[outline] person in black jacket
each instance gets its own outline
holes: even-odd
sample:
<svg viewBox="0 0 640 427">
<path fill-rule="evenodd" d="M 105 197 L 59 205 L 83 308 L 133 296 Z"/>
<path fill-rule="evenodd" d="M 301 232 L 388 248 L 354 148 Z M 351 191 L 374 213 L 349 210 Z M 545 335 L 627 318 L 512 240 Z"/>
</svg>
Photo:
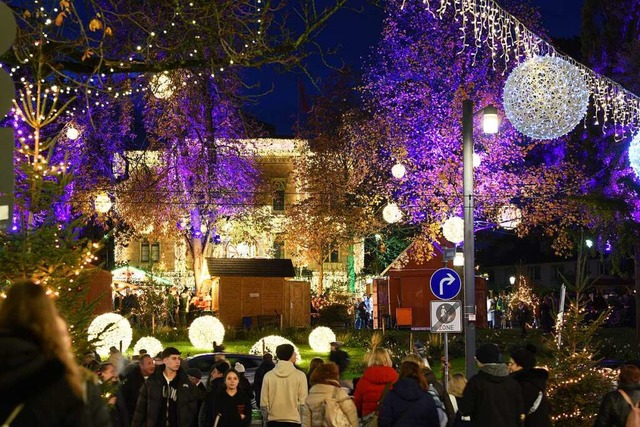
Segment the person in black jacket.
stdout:
<svg viewBox="0 0 640 427">
<path fill-rule="evenodd" d="M 124 397 L 122 393 L 121 386 L 115 366 L 112 363 L 106 362 L 101 364 L 99 370 L 99 377 L 101 381 L 103 395 L 110 394 L 109 403 L 109 411 L 112 423 L 112 427 L 130 427 L 131 424 Z"/>
<path fill-rule="evenodd" d="M 273 356 L 269 353 L 265 353 L 261 363 L 257 369 L 254 375 L 254 381 L 253 386 L 255 394 L 255 399 L 259 406 L 260 396 L 263 380 L 266 373 L 270 371 L 275 367 L 275 363 L 273 361 Z"/>
<path fill-rule="evenodd" d="M 440 423 L 435 401 L 429 391 L 429 386 L 419 365 L 411 361 L 404 361 L 400 367 L 399 378 L 383 399 L 380 408 L 378 422 L 380 427 L 410 427 L 414 426 L 439 427 Z"/>
<path fill-rule="evenodd" d="M 524 417 L 524 408 L 520 386 L 517 381 L 510 377 L 507 366 L 501 362 L 501 355 L 499 347 L 495 344 L 488 343 L 479 347 L 476 352 L 476 358 L 479 369 L 478 373 L 469 379 L 460 402 L 459 411 L 462 416 L 470 416 L 473 427 L 516 427 L 520 426 Z"/>
<path fill-rule="evenodd" d="M 624 427 L 628 416 L 631 410 L 631 405 L 625 400 L 624 393 L 635 406 L 640 400 L 640 368 L 634 365 L 625 365 L 620 368 L 618 383 L 618 390 L 606 394 L 603 399 L 595 422 L 594 427 Z"/>
<path fill-rule="evenodd" d="M 217 427 L 244 427 L 251 425 L 252 415 L 252 410 L 251 399 L 246 392 L 238 388 L 239 382 L 239 374 L 235 369 L 231 369 L 225 373 L 224 382 L 224 387 L 218 390 L 214 405 L 214 412 L 215 416 L 218 420 Z"/>
<path fill-rule="evenodd" d="M 209 427 L 214 425 L 215 417 L 215 402 L 219 395 L 219 391 L 224 387 L 224 378 L 226 373 L 229 369 L 229 364 L 225 361 L 217 363 L 212 370 L 210 376 L 207 393 L 204 401 L 200 408 L 198 416 L 198 427 Z"/>
<path fill-rule="evenodd" d="M 344 373 L 349 365 L 350 361 L 349 355 L 345 351 L 341 349 L 341 342 L 331 342 L 330 345 L 331 351 L 330 349 L 329 360 L 330 362 L 334 362 L 338 367 L 340 376 Z"/>
<path fill-rule="evenodd" d="M 191 426 L 195 417 L 198 399 L 196 388 L 189 380 L 186 372 L 180 369 L 180 351 L 173 347 L 168 347 L 162 351 L 164 369 L 158 370 L 148 378 L 141 388 L 133 418 L 132 427 L 154 427 L 158 426 L 177 427 Z"/>
<path fill-rule="evenodd" d="M 148 354 L 143 354 L 136 365 L 134 365 L 125 373 L 125 377 L 122 383 L 121 388 L 122 393 L 129 416 L 130 419 L 135 412 L 137 402 L 140 391 L 146 379 L 154 373 L 156 368 L 153 358 Z"/>
<path fill-rule="evenodd" d="M 549 402 L 546 395 L 546 388 L 549 375 L 548 370 L 541 368 L 536 368 L 536 348 L 532 345 L 525 348 L 517 349 L 512 352 L 508 365 L 511 375 L 521 385 L 525 417 L 524 427 L 552 427 Z"/>
</svg>

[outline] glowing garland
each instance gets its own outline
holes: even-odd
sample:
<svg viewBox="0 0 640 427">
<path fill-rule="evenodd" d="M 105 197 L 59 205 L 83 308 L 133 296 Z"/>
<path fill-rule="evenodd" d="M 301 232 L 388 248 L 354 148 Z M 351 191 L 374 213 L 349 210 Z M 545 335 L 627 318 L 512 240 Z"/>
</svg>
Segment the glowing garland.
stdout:
<svg viewBox="0 0 640 427">
<path fill-rule="evenodd" d="M 101 355 L 108 355 L 110 347 L 114 346 L 124 352 L 128 349 L 131 344 L 132 338 L 132 329 L 128 320 L 122 316 L 116 313 L 106 313 L 96 317 L 89 326 L 88 331 L 88 337 L 90 341 L 95 340 L 96 351 Z"/>
<path fill-rule="evenodd" d="M 321 326 L 314 329 L 309 335 L 309 344 L 312 349 L 317 352 L 322 352 L 326 353 L 330 351 L 330 343 L 336 341 L 336 336 L 334 332 L 328 327 Z"/>
<path fill-rule="evenodd" d="M 253 345 L 249 351 L 249 354 L 262 355 L 266 352 L 271 354 L 276 358 L 276 349 L 279 345 L 284 344 L 288 344 L 292 345 L 297 356 L 297 363 L 301 362 L 302 360 L 299 350 L 291 341 L 283 337 L 274 335 L 270 335 L 260 339 Z"/>
<path fill-rule="evenodd" d="M 157 339 L 151 336 L 147 336 L 139 339 L 134 346 L 133 351 L 136 356 L 141 349 L 145 349 L 152 357 L 163 351 L 164 347 L 162 343 Z"/>
<path fill-rule="evenodd" d="M 199 349 L 211 349 L 214 341 L 218 344 L 222 344 L 225 333 L 225 329 L 220 320 L 212 316 L 203 316 L 195 319 L 189 327 L 189 339 L 193 346 Z"/>
<path fill-rule="evenodd" d="M 507 69 L 511 62 L 518 63 L 536 56 L 546 55 L 561 58 L 580 69 L 584 76 L 594 104 L 594 122 L 598 125 L 598 117 L 602 117 L 603 133 L 608 124 L 612 124 L 617 138 L 621 139 L 630 128 L 638 128 L 640 124 L 640 99 L 617 83 L 599 74 L 569 57 L 558 53 L 554 47 L 530 30 L 521 22 L 502 8 L 493 0 L 422 0 L 426 8 L 441 19 L 451 7 L 455 16 L 451 23 L 457 22 L 461 31 L 464 48 L 472 48 L 474 57 L 483 44 L 490 50 L 493 62 L 501 61 Z M 468 43 L 472 36 L 473 44 Z"/>
</svg>

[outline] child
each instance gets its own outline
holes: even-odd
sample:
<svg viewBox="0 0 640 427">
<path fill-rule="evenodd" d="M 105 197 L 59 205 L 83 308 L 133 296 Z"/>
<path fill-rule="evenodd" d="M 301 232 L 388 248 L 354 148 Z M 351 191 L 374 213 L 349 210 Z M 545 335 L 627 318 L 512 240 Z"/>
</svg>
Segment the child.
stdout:
<svg viewBox="0 0 640 427">
<path fill-rule="evenodd" d="M 214 425 L 217 427 L 242 427 L 249 426 L 252 418 L 251 416 L 252 412 L 251 400 L 248 394 L 238 388 L 239 380 L 239 373 L 234 369 L 229 369 L 224 378 L 224 387 L 220 390 L 218 395 L 215 400 L 214 407 L 215 420 Z"/>
</svg>

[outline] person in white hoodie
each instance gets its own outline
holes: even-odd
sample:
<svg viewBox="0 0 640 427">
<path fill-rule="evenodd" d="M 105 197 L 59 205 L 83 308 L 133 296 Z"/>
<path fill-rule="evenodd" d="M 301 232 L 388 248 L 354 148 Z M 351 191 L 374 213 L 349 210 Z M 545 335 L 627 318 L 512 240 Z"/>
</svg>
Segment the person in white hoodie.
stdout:
<svg viewBox="0 0 640 427">
<path fill-rule="evenodd" d="M 278 361 L 275 367 L 265 375 L 260 396 L 260 405 L 263 416 L 267 421 L 267 427 L 301 426 L 301 411 L 308 394 L 307 376 L 295 367 L 296 355 L 293 345 L 283 344 L 276 347 L 276 354 Z"/>
</svg>

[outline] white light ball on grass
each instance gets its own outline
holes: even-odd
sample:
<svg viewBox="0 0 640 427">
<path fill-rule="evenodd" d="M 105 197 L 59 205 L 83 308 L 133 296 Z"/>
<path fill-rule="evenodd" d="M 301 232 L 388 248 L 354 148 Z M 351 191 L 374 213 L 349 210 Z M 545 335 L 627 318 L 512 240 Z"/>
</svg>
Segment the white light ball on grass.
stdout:
<svg viewBox="0 0 640 427">
<path fill-rule="evenodd" d="M 588 105 L 590 92 L 583 73 L 578 67 L 561 58 L 548 56 L 538 56 L 521 63 L 510 74 L 505 84 L 503 94 L 503 104 L 506 115 L 515 128 L 522 133 L 532 138 L 544 140 L 554 139 L 567 134 L 584 118 Z"/>
<path fill-rule="evenodd" d="M 516 228 L 520 225 L 522 218 L 522 211 L 516 205 L 510 204 L 504 206 L 499 210 L 498 217 L 498 225 L 508 230 L 512 230 Z"/>
<path fill-rule="evenodd" d="M 199 349 L 211 349 L 214 341 L 218 344 L 222 343 L 224 339 L 225 331 L 224 327 L 220 320 L 213 316 L 203 316 L 195 319 L 189 327 L 189 339 L 193 346 Z"/>
<path fill-rule="evenodd" d="M 160 74 L 156 74 L 151 78 L 149 83 L 153 94 L 156 98 L 161 99 L 165 99 L 169 98 L 173 95 L 174 91 L 174 84 L 172 78 L 168 75 L 164 73 Z"/>
<path fill-rule="evenodd" d="M 309 334 L 309 344 L 312 349 L 317 352 L 329 352 L 331 349 L 330 343 L 336 341 L 336 336 L 334 332 L 328 327 L 321 326 L 316 328 Z"/>
<path fill-rule="evenodd" d="M 115 313 L 106 313 L 96 317 L 89 326 L 88 331 L 88 337 L 90 341 L 95 340 L 96 351 L 101 355 L 108 355 L 110 347 L 114 346 L 124 352 L 128 349 L 132 341 L 132 329 L 128 320 L 119 314 Z"/>
<path fill-rule="evenodd" d="M 633 169 L 636 175 L 636 176 L 640 178 L 640 132 L 638 132 L 631 141 L 628 152 L 628 156 L 630 165 Z"/>
<path fill-rule="evenodd" d="M 403 215 L 402 211 L 400 209 L 397 204 L 393 203 L 388 203 L 383 210 L 383 217 L 386 222 L 390 224 L 396 223 L 402 219 Z"/>
<path fill-rule="evenodd" d="M 149 355 L 154 356 L 163 351 L 164 347 L 162 343 L 157 339 L 151 336 L 147 336 L 139 339 L 134 346 L 133 351 L 136 356 L 141 349 L 145 349 Z"/>
<path fill-rule="evenodd" d="M 458 216 L 454 216 L 447 219 L 443 224 L 442 229 L 444 237 L 451 243 L 458 244 L 464 241 L 464 220 Z"/>
<path fill-rule="evenodd" d="M 275 335 L 271 335 L 258 340 L 251 348 L 248 354 L 262 355 L 266 352 L 271 354 L 276 358 L 276 349 L 279 345 L 284 344 L 289 344 L 293 346 L 297 359 L 298 363 L 302 361 L 302 357 L 301 356 L 298 348 L 289 340 L 283 337 Z"/>
<path fill-rule="evenodd" d="M 404 177 L 406 173 L 406 169 L 404 165 L 400 163 L 397 163 L 392 167 L 391 172 L 393 177 L 397 179 L 400 179 Z"/>
</svg>

